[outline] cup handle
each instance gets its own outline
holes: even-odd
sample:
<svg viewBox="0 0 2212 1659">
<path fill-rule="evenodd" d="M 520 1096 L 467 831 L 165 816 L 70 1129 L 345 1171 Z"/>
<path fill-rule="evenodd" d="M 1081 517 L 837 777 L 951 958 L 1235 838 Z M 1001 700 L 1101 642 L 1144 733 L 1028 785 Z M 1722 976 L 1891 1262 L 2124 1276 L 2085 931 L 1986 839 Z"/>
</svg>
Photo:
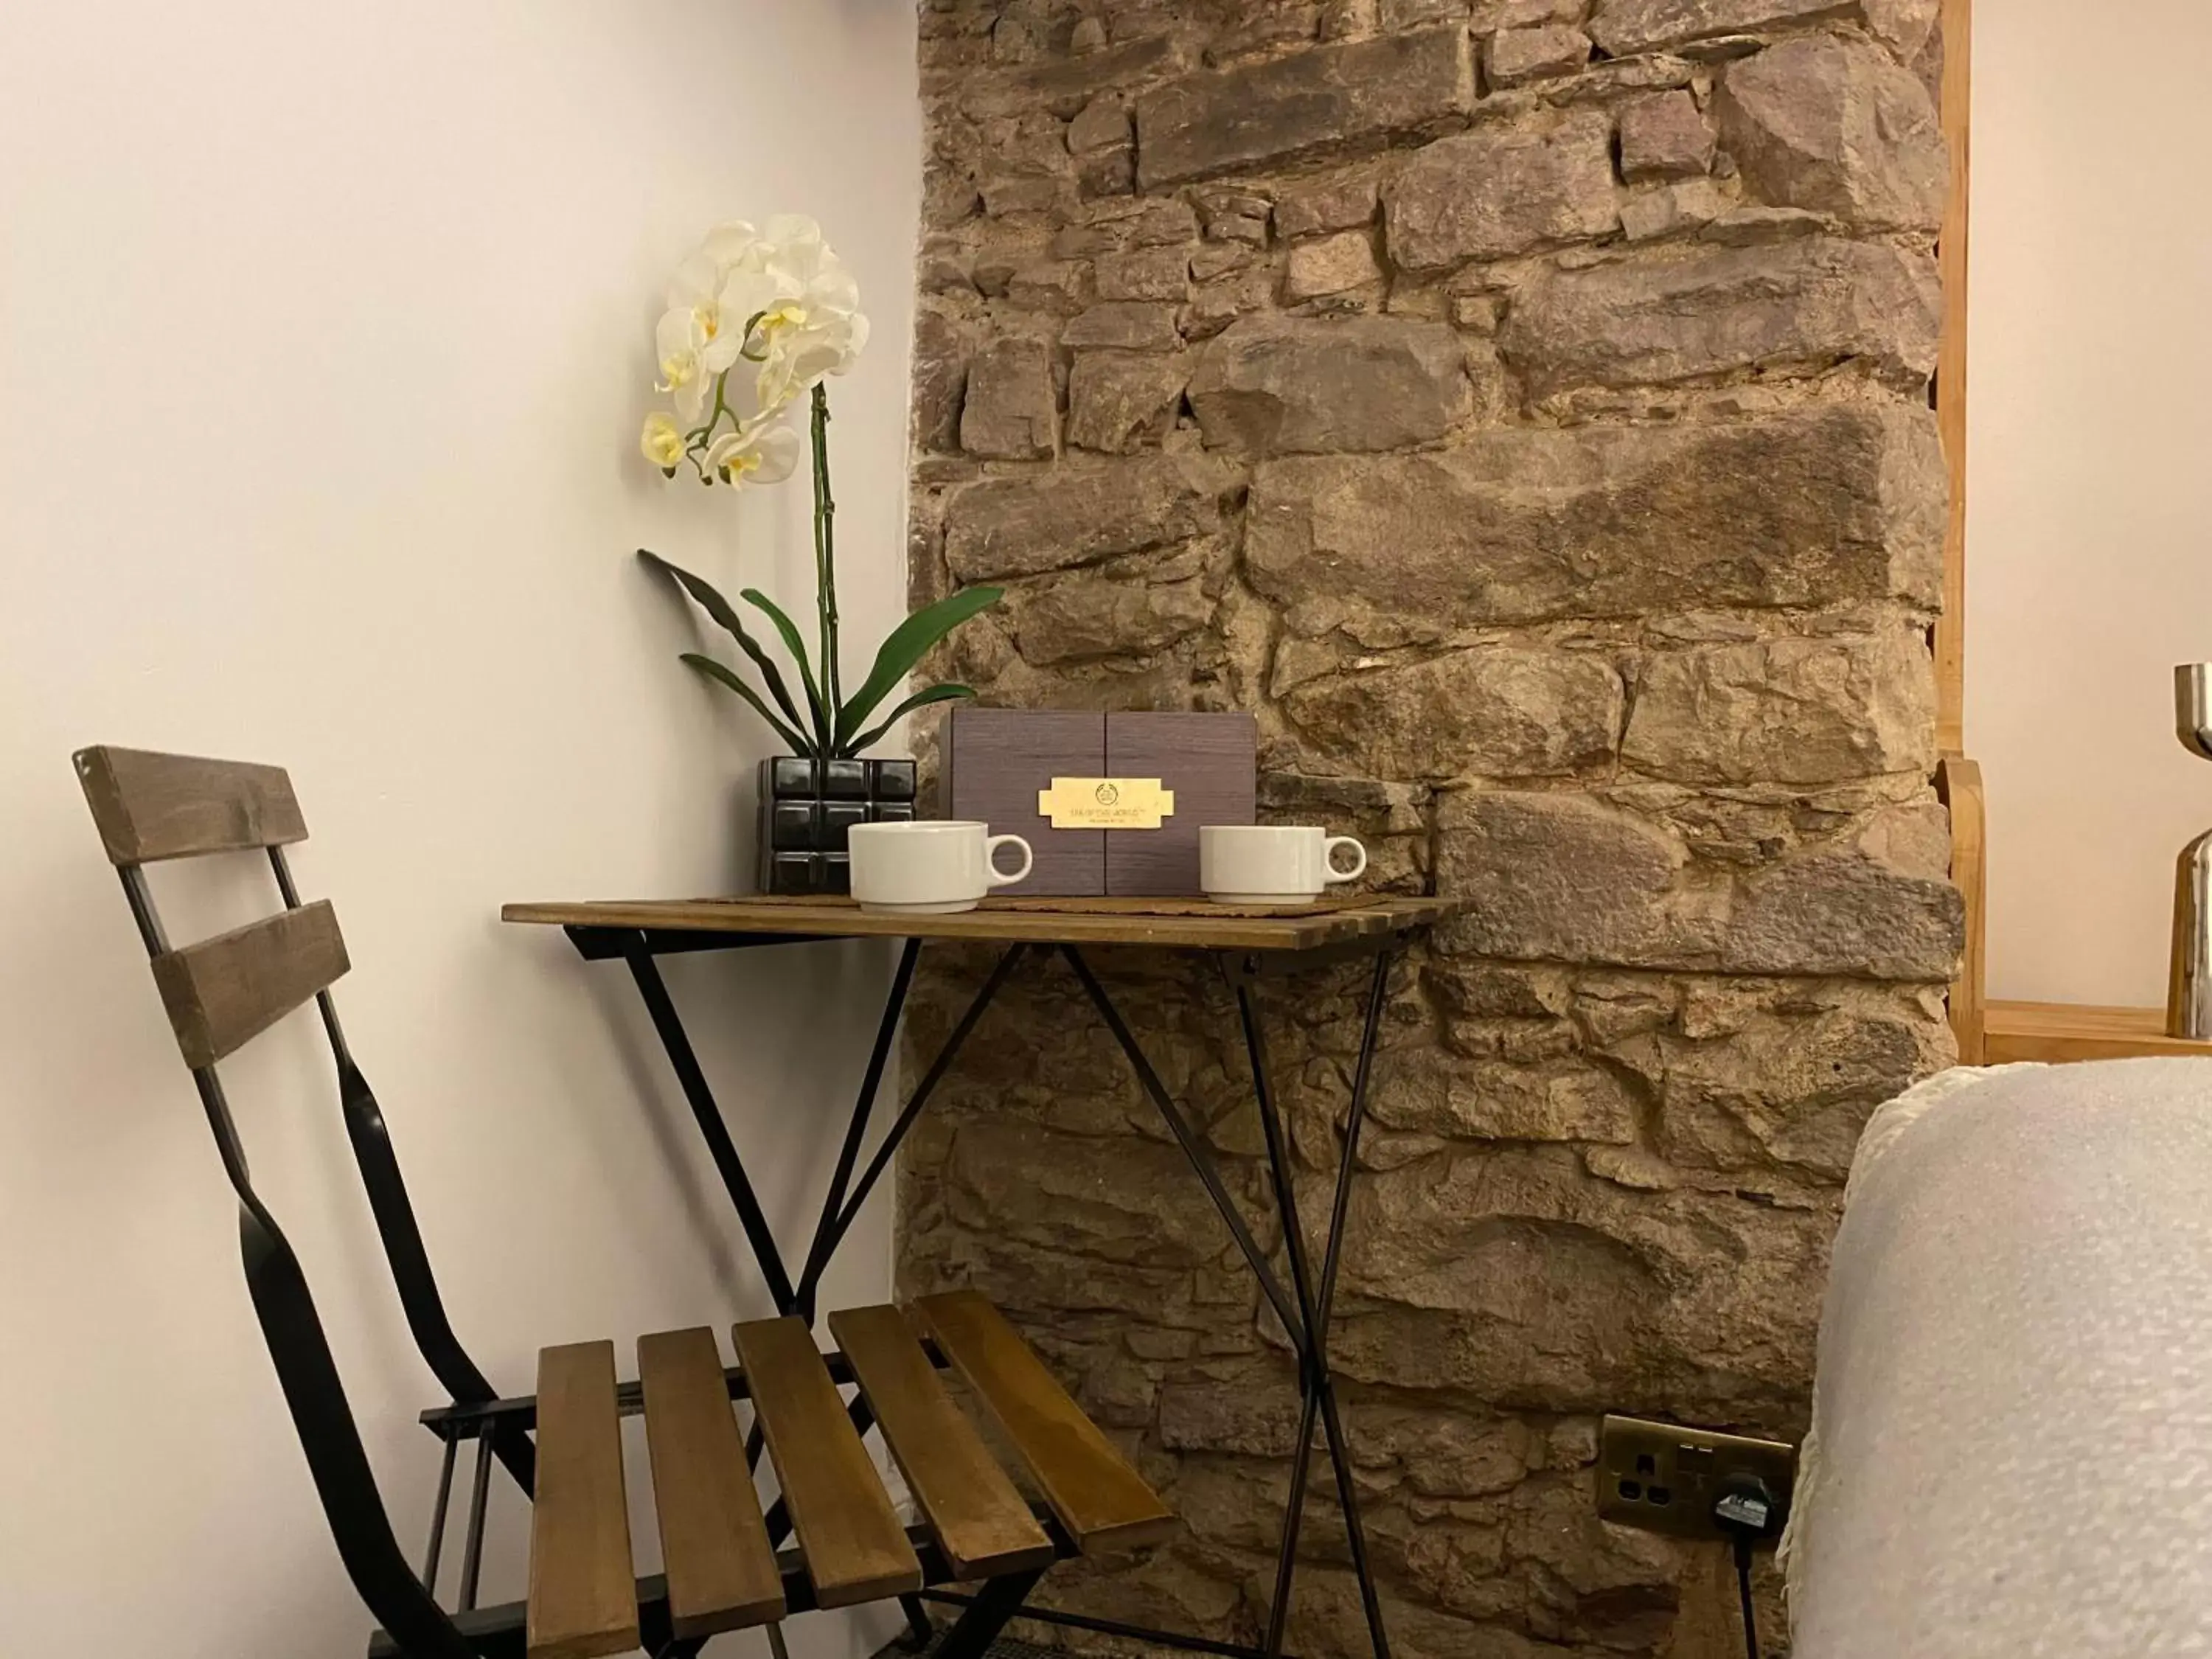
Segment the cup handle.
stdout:
<svg viewBox="0 0 2212 1659">
<path fill-rule="evenodd" d="M 1328 839 L 1324 849 L 1324 880 L 1331 884 L 1357 880 L 1367 870 L 1368 854 L 1363 844 L 1354 837 L 1337 836 Z M 1357 855 L 1357 863 L 1349 870 L 1338 870 L 1334 861 L 1334 852 L 1340 847 L 1350 847 Z"/>
<path fill-rule="evenodd" d="M 1009 834 L 989 837 L 986 843 L 987 872 L 990 886 L 996 887 L 1017 884 L 1027 878 L 1031 872 L 1034 860 L 1033 848 L 1022 836 Z M 1023 861 L 1018 871 L 1011 874 L 1001 872 L 996 865 L 995 855 L 997 848 L 1006 845 L 1015 846 L 1021 850 Z"/>
</svg>

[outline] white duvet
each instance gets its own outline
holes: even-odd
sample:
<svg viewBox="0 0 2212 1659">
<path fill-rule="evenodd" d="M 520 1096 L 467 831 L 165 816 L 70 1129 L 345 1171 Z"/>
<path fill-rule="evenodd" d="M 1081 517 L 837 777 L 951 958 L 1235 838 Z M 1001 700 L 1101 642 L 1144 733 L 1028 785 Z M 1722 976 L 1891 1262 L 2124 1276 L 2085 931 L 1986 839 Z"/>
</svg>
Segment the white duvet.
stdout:
<svg viewBox="0 0 2212 1659">
<path fill-rule="evenodd" d="M 1796 1659 L 2136 1659 L 2212 1653 L 2212 1060 L 2147 1060 L 1952 1071 L 1918 1086 L 1878 1112 L 1857 1149 L 1822 1318 L 1813 1424 L 1784 1554 Z"/>
</svg>

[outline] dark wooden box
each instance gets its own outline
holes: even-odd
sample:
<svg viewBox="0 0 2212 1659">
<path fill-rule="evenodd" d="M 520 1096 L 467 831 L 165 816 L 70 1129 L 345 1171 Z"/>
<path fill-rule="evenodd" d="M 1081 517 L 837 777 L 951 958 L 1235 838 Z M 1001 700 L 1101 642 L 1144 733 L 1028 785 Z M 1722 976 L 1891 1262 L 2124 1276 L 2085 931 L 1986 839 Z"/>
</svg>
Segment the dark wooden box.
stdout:
<svg viewBox="0 0 2212 1659">
<path fill-rule="evenodd" d="M 945 817 L 986 821 L 994 833 L 1017 833 L 1030 842 L 1036 856 L 1030 878 L 1000 891 L 1024 896 L 1188 896 L 1200 892 L 1198 831 L 1202 824 L 1253 823 L 1256 812 L 1256 722 L 1250 714 L 998 709 L 963 707 L 948 720 L 944 753 Z M 1040 812 L 1039 794 L 1066 778 L 1155 781 L 1175 795 L 1173 808 L 1157 829 L 1058 829 Z"/>
</svg>

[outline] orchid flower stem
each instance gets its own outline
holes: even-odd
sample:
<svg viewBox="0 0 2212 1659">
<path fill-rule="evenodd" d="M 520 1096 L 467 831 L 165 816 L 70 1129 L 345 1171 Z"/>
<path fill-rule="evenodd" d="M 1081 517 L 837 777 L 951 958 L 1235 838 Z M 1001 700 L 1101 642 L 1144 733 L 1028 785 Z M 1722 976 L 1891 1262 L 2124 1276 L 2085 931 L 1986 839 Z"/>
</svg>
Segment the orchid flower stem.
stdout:
<svg viewBox="0 0 2212 1659">
<path fill-rule="evenodd" d="M 728 414 L 734 423 L 742 424 L 735 412 L 728 409 L 724 398 L 729 371 L 724 369 L 715 379 L 714 405 L 704 423 L 687 435 L 688 448 L 702 450 L 710 446 L 715 428 L 723 415 Z"/>
<path fill-rule="evenodd" d="M 831 491 L 827 445 L 830 415 L 825 389 L 818 380 L 811 390 L 811 441 L 815 503 L 814 525 L 817 560 L 817 600 L 821 630 L 820 664 L 823 694 L 833 723 L 840 719 L 841 700 L 834 538 L 835 504 Z"/>
</svg>

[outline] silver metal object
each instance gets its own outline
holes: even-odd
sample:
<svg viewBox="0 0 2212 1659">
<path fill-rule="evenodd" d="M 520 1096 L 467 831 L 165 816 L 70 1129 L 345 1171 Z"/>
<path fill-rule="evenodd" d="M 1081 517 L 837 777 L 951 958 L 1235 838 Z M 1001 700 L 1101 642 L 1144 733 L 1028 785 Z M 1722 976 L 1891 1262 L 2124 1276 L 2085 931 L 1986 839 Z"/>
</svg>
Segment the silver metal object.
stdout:
<svg viewBox="0 0 2212 1659">
<path fill-rule="evenodd" d="M 2212 830 L 2188 844 L 2177 860 L 2166 1030 L 2172 1037 L 2212 1039 Z M 2212 663 L 2183 664 L 2174 669 L 2177 733 L 2185 749 L 2201 757 L 2212 760 Z"/>
</svg>

